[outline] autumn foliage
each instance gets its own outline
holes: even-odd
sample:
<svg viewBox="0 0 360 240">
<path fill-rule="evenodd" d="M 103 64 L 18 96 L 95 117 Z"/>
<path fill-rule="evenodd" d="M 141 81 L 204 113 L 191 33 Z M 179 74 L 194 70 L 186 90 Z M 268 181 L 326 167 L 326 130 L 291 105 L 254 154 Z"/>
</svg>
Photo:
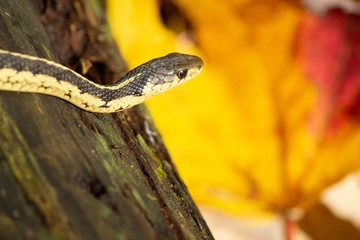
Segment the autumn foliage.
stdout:
<svg viewBox="0 0 360 240">
<path fill-rule="evenodd" d="M 293 1 L 247 1 L 183 0 L 165 1 L 175 8 L 162 20 L 160 13 L 160 5 L 155 1 L 129 1 L 109 1 L 110 19 L 120 47 L 132 68 L 153 57 L 176 51 L 200 55 L 205 60 L 205 68 L 200 76 L 186 84 L 151 100 L 147 104 L 151 111 L 182 177 L 196 201 L 240 214 L 273 213 L 283 213 L 295 207 L 306 208 L 316 201 L 323 190 L 360 166 L 360 17 L 334 9 L 321 17 L 311 13 Z"/>
</svg>

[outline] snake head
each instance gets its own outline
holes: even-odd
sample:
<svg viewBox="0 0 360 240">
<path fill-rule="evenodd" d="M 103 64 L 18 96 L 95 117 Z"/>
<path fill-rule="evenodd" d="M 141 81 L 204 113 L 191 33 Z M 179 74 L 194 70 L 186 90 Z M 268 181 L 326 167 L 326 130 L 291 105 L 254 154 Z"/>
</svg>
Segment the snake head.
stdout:
<svg viewBox="0 0 360 240">
<path fill-rule="evenodd" d="M 198 75 L 201 71 L 203 67 L 203 62 L 200 58 L 196 56 L 177 53 L 171 53 L 163 57 L 157 58 L 145 63 L 130 71 L 118 82 L 107 87 L 112 89 L 114 93 L 108 94 L 105 90 L 105 93 L 113 98 L 109 104 L 116 107 L 117 111 L 129 108 L 135 105 L 139 104 L 157 94 L 161 93 L 179 85 L 180 84 L 185 82 Z"/>
<path fill-rule="evenodd" d="M 180 84 L 185 82 L 198 75 L 202 71 L 203 67 L 203 61 L 197 56 L 178 53 L 171 53 L 165 56 L 155 59 L 149 62 L 149 66 L 151 70 L 152 76 L 143 90 L 143 94 L 151 96 L 168 90 Z"/>
</svg>

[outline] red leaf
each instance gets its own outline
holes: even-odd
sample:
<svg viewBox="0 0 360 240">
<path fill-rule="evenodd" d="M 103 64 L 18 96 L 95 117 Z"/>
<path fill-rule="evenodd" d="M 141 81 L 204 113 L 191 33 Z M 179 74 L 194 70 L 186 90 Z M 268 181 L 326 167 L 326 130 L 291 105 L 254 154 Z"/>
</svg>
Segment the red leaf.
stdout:
<svg viewBox="0 0 360 240">
<path fill-rule="evenodd" d="M 310 118 L 310 122 L 313 130 L 318 134 L 323 132 L 332 133 L 345 123 L 350 120 L 356 119 L 360 113 L 360 16 L 344 13 L 340 10 L 334 10 L 329 12 L 324 16 L 320 17 L 308 14 L 300 25 L 298 51 L 301 65 L 306 75 L 314 82 L 317 87 L 318 93 L 318 98 Z"/>
</svg>

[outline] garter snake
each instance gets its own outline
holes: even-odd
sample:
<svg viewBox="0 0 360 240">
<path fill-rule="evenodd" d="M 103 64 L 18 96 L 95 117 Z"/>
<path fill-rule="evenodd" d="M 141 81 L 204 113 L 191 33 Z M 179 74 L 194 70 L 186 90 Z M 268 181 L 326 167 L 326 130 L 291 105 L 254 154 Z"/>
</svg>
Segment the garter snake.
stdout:
<svg viewBox="0 0 360 240">
<path fill-rule="evenodd" d="M 203 62 L 200 58 L 196 56 L 177 53 L 172 53 L 165 56 L 151 60 L 141 65 L 130 71 L 116 83 L 109 85 L 101 85 L 94 83 L 70 69 L 60 64 L 44 59 L 22 54 L 0 50 L 0 90 L 8 91 L 29 92 L 51 95 L 63 99 L 84 110 L 93 112 L 108 113 L 120 111 L 141 103 L 155 95 L 170 89 L 194 77 L 199 74 L 203 67 Z"/>
</svg>

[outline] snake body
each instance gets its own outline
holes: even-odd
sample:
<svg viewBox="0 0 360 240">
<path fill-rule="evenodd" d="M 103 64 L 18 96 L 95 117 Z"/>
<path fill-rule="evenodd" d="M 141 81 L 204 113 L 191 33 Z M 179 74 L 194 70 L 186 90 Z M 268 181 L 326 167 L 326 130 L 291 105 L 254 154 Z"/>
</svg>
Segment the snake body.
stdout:
<svg viewBox="0 0 360 240">
<path fill-rule="evenodd" d="M 203 62 L 200 58 L 196 56 L 177 53 L 172 53 L 165 56 L 151 60 L 130 71 L 121 79 L 116 83 L 109 85 L 101 85 L 94 83 L 70 69 L 60 64 L 47 60 L 27 55 L 0 50 L 0 90 L 10 91 L 39 93 L 54 96 L 65 100 L 84 110 L 93 112 L 106 113 L 121 111 L 141 103 L 155 95 L 170 89 L 194 77 L 199 74 L 203 67 Z"/>
</svg>

